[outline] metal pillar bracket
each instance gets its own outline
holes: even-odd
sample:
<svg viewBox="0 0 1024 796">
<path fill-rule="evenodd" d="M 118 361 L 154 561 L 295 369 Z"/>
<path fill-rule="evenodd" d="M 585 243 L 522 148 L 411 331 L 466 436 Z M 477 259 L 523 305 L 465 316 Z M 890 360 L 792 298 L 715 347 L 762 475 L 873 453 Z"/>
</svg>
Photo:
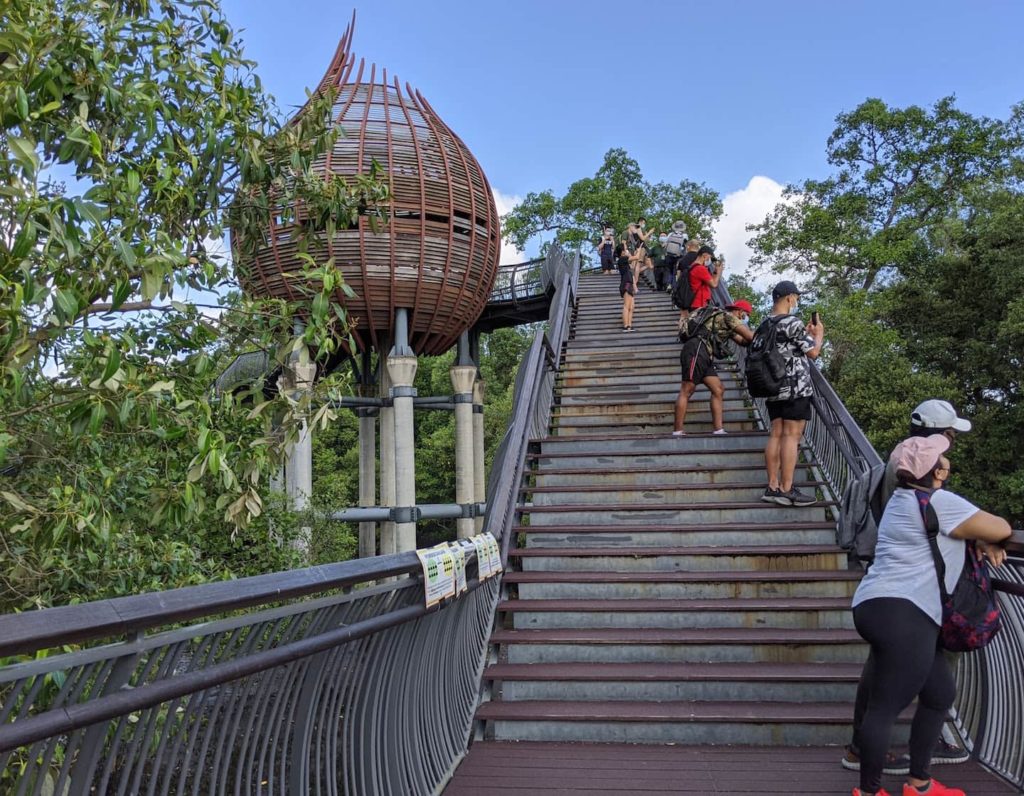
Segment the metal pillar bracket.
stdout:
<svg viewBox="0 0 1024 796">
<path fill-rule="evenodd" d="M 407 386 L 396 386 L 391 388 L 390 395 L 392 399 L 397 398 L 409 397 L 413 398 L 417 397 L 417 392 L 416 388 Z"/>
<path fill-rule="evenodd" d="M 473 404 L 473 393 L 469 392 L 467 393 L 458 393 L 452 396 L 452 402 L 456 404 Z"/>
<path fill-rule="evenodd" d="M 410 506 L 406 507 L 395 507 L 390 510 L 390 516 L 392 522 L 399 523 L 414 523 L 419 522 L 422 517 L 422 512 L 420 508 L 416 506 Z"/>
<path fill-rule="evenodd" d="M 484 407 L 479 404 L 473 404 L 473 414 L 484 414 Z"/>
</svg>

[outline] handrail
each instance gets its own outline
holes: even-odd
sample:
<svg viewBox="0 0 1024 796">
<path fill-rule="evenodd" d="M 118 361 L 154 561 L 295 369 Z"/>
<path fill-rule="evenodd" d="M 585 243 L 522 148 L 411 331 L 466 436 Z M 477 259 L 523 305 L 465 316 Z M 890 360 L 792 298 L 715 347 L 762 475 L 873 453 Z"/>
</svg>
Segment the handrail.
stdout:
<svg viewBox="0 0 1024 796">
<path fill-rule="evenodd" d="M 1024 690 L 1018 686 L 1024 681 L 1024 598 L 1024 532 L 1015 531 L 1007 547 L 1011 557 L 992 579 L 1003 616 L 1003 630 L 985 649 L 957 657 L 957 701 L 953 711 L 954 720 L 966 743 L 978 760 L 1019 788 L 1024 789 L 1024 748 L 1019 741 L 1024 735 Z M 883 461 L 818 367 L 811 367 L 813 389 L 812 416 L 805 429 L 804 439 L 813 453 L 813 467 L 836 497 L 841 496 L 847 484 Z M 732 301 L 726 286 L 720 284 L 713 294 L 716 304 L 727 307 Z M 764 429 L 769 425 L 764 399 L 752 399 Z M 746 350 L 741 347 L 736 351 L 739 370 L 742 379 Z M 838 509 L 833 509 L 835 518 L 839 518 Z"/>
</svg>

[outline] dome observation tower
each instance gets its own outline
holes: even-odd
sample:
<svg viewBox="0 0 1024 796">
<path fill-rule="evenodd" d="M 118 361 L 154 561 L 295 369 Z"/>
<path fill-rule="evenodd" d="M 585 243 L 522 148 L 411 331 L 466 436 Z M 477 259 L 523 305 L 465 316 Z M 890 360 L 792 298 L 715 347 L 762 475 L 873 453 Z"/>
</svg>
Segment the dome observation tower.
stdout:
<svg viewBox="0 0 1024 796">
<path fill-rule="evenodd" d="M 409 347 L 417 354 L 438 354 L 448 349 L 481 315 L 496 276 L 500 249 L 499 221 L 490 186 L 477 160 L 418 91 L 351 53 L 354 16 L 317 91 L 335 90 L 334 122 L 342 133 L 331 149 L 314 163 L 314 172 L 350 176 L 369 173 L 375 160 L 389 185 L 392 198 L 383 222 L 377 220 L 374 231 L 369 217 L 361 217 L 357 227 L 341 229 L 310 244 L 309 253 L 319 260 L 332 256 L 355 295 L 351 298 L 338 291 L 334 299 L 346 308 L 353 337 L 360 352 L 385 351 L 394 330 L 397 309 L 407 310 Z M 302 263 L 297 256 L 293 222 L 285 223 L 274 217 L 264 240 L 251 256 L 240 257 L 236 246 L 236 263 L 242 287 L 253 295 L 295 299 L 288 275 L 302 272 Z"/>
</svg>

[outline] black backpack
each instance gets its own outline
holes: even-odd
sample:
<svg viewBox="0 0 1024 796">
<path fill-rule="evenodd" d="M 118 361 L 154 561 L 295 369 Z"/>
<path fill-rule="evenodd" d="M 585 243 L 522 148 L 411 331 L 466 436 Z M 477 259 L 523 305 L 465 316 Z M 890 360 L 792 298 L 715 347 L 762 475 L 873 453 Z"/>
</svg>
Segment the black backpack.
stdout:
<svg viewBox="0 0 1024 796">
<path fill-rule="evenodd" d="M 776 343 L 778 321 L 787 316 L 781 315 L 765 319 L 758 328 L 750 345 L 746 359 L 745 373 L 748 390 L 751 396 L 757 398 L 777 397 L 785 383 L 786 365 L 784 356 L 779 352 Z"/>
<path fill-rule="evenodd" d="M 689 310 L 694 300 L 695 296 L 690 283 L 690 272 L 695 262 L 692 262 L 678 273 L 675 286 L 672 293 L 672 300 L 674 305 L 681 310 Z"/>
</svg>

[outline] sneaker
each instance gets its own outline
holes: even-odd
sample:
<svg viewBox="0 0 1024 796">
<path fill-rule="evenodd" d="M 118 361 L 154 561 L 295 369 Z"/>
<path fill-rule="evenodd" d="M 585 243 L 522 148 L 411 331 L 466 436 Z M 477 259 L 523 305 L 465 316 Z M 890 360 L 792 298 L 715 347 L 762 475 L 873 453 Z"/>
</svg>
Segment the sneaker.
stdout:
<svg viewBox="0 0 1024 796">
<path fill-rule="evenodd" d="M 947 741 L 943 738 L 940 738 L 939 742 L 931 757 L 931 763 L 936 765 L 947 764 L 957 764 L 965 762 L 970 759 L 970 753 L 964 748 L 956 745 Z"/>
<path fill-rule="evenodd" d="M 891 796 L 884 788 L 878 790 L 874 796 Z M 852 796 L 863 796 L 862 791 L 858 788 L 854 788 L 852 792 Z"/>
<path fill-rule="evenodd" d="M 891 752 L 886 755 L 886 759 L 883 768 L 883 773 L 891 775 L 905 775 L 909 773 L 910 765 L 910 759 L 908 754 L 896 755 Z M 859 752 L 852 746 L 847 746 L 845 755 L 841 760 L 841 765 L 845 768 L 852 771 L 860 771 L 861 766 Z"/>
<path fill-rule="evenodd" d="M 779 502 L 779 499 L 785 499 L 781 490 L 777 489 L 766 488 L 760 499 L 764 502 L 769 503 L 775 503 Z M 787 498 L 785 502 L 780 505 L 790 505 Z"/>
<path fill-rule="evenodd" d="M 903 796 L 966 796 L 965 792 L 961 789 L 951 788 L 946 786 L 932 778 L 927 789 L 923 791 L 909 784 L 904 784 L 903 789 Z"/>
<path fill-rule="evenodd" d="M 726 435 L 729 433 L 723 428 L 721 429 L 717 429 L 712 432 L 713 435 Z"/>
<path fill-rule="evenodd" d="M 671 435 L 677 437 L 682 436 L 686 436 L 686 432 L 682 430 L 678 431 L 673 431 Z"/>
<path fill-rule="evenodd" d="M 801 492 L 794 487 L 783 496 L 789 501 L 788 505 L 797 506 L 811 506 L 817 503 L 817 499 L 815 496 L 806 494 Z"/>
</svg>

